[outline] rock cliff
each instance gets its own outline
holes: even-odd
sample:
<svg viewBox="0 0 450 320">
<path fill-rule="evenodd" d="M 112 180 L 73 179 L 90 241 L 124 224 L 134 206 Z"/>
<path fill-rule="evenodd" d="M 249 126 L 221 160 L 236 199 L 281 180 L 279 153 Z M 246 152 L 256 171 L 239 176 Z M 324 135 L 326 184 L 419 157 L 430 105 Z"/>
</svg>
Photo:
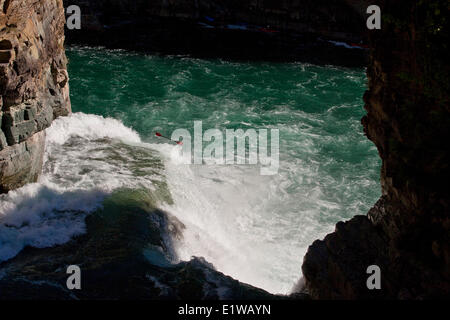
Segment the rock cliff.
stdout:
<svg viewBox="0 0 450 320">
<path fill-rule="evenodd" d="M 67 30 L 66 36 L 69 44 L 81 44 L 143 51 L 153 53 L 190 55 L 202 58 L 220 57 L 225 59 L 302 61 L 318 64 L 330 64 L 361 67 L 366 65 L 366 55 L 364 50 L 350 50 L 327 43 L 328 39 L 358 43 L 365 38 L 365 7 L 360 5 L 368 1 L 336 0 L 321 0 L 317 1 L 303 0 L 264 1 L 248 0 L 196 0 L 158 1 L 100 0 L 93 1 L 77 0 L 65 0 L 66 5 L 78 5 L 81 10 L 81 30 Z"/>
<path fill-rule="evenodd" d="M 377 146 L 382 162 L 381 181 L 382 197 L 366 216 L 358 216 L 347 222 L 337 224 L 336 231 L 310 246 L 302 267 L 308 292 L 316 299 L 356 299 L 360 298 L 417 299 L 450 297 L 450 259 L 449 242 L 450 229 L 449 208 L 449 150 L 446 146 L 450 137 L 449 96 L 450 91 L 448 58 L 449 30 L 449 9 L 447 1 L 387 1 L 379 1 L 382 12 L 382 29 L 370 34 L 371 47 L 370 62 L 367 70 L 369 88 L 364 97 L 367 114 L 362 121 L 367 136 Z M 378 265 L 381 269 L 381 290 L 367 290 L 366 281 L 369 276 L 366 272 L 369 265 Z"/>
<path fill-rule="evenodd" d="M 45 134 L 43 130 L 49 126 L 55 117 L 66 115 L 71 111 L 69 94 L 68 77 L 66 69 L 66 58 L 64 48 L 64 30 L 65 18 L 62 0 L 41 1 L 35 0 L 0 0 L 0 121 L 1 125 L 0 136 L 0 192 L 6 192 L 37 180 L 42 167 L 43 155 L 45 143 Z"/>
<path fill-rule="evenodd" d="M 153 1 L 139 0 L 134 1 L 124 0 L 98 0 L 94 1 L 78 0 L 65 0 L 66 5 L 79 5 L 82 11 L 85 26 L 90 29 L 102 29 L 116 23 L 122 24 L 145 18 L 173 18 L 198 21 L 207 16 L 213 18 L 219 22 L 230 23 L 244 22 L 248 24 L 260 25 L 284 31 L 307 32 L 312 32 L 326 36 L 355 41 L 366 32 L 359 26 L 364 25 L 365 10 L 370 3 L 366 1 L 342 0 L 266 0 L 262 1 L 254 0 L 160 0 Z"/>
</svg>

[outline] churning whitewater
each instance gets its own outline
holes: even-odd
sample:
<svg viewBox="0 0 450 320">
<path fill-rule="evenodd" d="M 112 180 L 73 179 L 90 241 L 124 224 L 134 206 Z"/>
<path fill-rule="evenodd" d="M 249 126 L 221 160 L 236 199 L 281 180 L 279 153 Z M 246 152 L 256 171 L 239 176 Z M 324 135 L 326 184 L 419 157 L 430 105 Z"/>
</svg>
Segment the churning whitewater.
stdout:
<svg viewBox="0 0 450 320">
<path fill-rule="evenodd" d="M 164 58 L 89 49 L 69 49 L 73 115 L 55 120 L 46 131 L 47 138 L 43 173 L 38 182 L 0 196 L 0 262 L 13 258 L 26 246 L 41 248 L 61 244 L 86 232 L 85 217 L 101 208 L 104 201 L 118 190 L 143 189 L 149 193 L 156 206 L 174 215 L 186 226 L 182 238 L 174 244 L 178 260 L 189 260 L 191 256 L 201 256 L 214 265 L 216 269 L 241 281 L 274 293 L 288 293 L 301 276 L 301 264 L 308 245 L 332 231 L 336 222 L 366 212 L 379 196 L 377 183 L 379 163 L 375 148 L 364 138 L 359 120 L 363 114 L 361 93 L 365 88 L 364 71 L 297 64 L 241 63 L 173 57 Z M 280 129 L 280 163 L 278 175 L 262 176 L 258 166 L 240 165 L 189 165 L 182 161 L 181 147 L 153 137 L 155 129 L 169 136 L 177 128 L 192 129 L 195 120 L 202 120 L 206 129 L 247 128 Z"/>
</svg>

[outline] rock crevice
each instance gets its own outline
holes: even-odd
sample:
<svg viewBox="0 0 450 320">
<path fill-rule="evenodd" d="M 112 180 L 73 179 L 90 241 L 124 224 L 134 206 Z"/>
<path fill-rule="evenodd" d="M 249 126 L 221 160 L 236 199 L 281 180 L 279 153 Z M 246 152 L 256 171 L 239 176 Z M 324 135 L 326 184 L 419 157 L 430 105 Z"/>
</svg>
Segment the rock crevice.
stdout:
<svg viewBox="0 0 450 320">
<path fill-rule="evenodd" d="M 7 192 L 22 186 L 27 183 L 36 181 L 42 168 L 42 163 L 45 141 L 43 130 L 50 126 L 55 117 L 66 115 L 71 112 L 68 81 L 67 64 L 64 48 L 64 31 L 65 17 L 62 0 L 48 1 L 26 0 L 22 1 L 0 0 L 0 7 L 0 70 L 0 192 Z"/>
</svg>

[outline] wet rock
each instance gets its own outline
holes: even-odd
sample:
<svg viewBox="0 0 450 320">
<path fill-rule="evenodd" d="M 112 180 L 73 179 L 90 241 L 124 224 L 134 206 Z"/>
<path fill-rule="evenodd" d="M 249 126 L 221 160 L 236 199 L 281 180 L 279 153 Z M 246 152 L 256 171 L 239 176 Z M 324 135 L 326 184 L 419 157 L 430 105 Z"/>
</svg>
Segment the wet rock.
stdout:
<svg viewBox="0 0 450 320">
<path fill-rule="evenodd" d="M 155 207 L 145 199 L 151 199 L 145 190 L 122 190 L 115 193 L 105 201 L 104 207 L 86 218 L 86 234 L 79 237 L 63 245 L 44 249 L 26 248 L 15 258 L 0 264 L 0 299 L 182 299 L 272 299 L 279 298 L 264 291 L 239 282 L 215 270 L 213 266 L 200 257 L 187 262 L 178 262 L 174 254 L 174 242 L 181 237 L 184 225 L 173 216 Z M 67 277 L 66 270 L 69 265 L 77 265 L 81 268 L 82 282 L 82 290 L 69 290 L 66 285 Z"/>
<path fill-rule="evenodd" d="M 360 5 L 368 1 L 361 1 L 357 4 L 350 0 L 326 1 L 307 1 L 303 0 L 267 2 L 261 1 L 186 0 L 176 1 L 132 1 L 128 0 L 106 1 L 102 0 L 96 1 L 66 0 L 65 5 L 78 5 L 81 10 L 81 30 L 66 30 L 68 44 L 93 45 L 147 52 L 154 54 L 169 54 L 190 55 L 202 58 L 219 58 L 242 60 L 300 61 L 319 64 L 331 64 L 362 67 L 366 65 L 366 50 L 347 49 L 329 44 L 326 39 L 358 43 L 365 38 L 365 9 Z M 206 17 L 215 19 L 209 22 Z M 198 23 L 207 23 L 207 27 Z"/>
<path fill-rule="evenodd" d="M 67 63 L 64 48 L 64 29 L 65 17 L 62 1 L 9 1 L 1 0 L 0 5 L 3 9 L 0 13 L 0 121 L 1 126 L 0 135 L 0 192 L 6 192 L 30 182 L 36 181 L 42 167 L 42 152 L 45 142 L 44 135 L 39 133 L 51 125 L 54 118 L 69 114 L 71 110 L 69 95 L 68 77 L 66 69 Z"/>
<path fill-rule="evenodd" d="M 450 294 L 450 244 L 449 201 L 450 197 L 448 185 L 450 153 L 446 146 L 450 136 L 449 94 L 450 90 L 447 46 L 450 26 L 448 21 L 449 7 L 442 1 L 386 1 L 379 2 L 384 17 L 382 29 L 371 33 L 371 55 L 367 73 L 369 81 L 369 88 L 364 97 L 367 114 L 362 121 L 366 135 L 377 147 L 382 160 L 381 183 L 383 196 L 365 217 L 356 217 L 348 222 L 336 225 L 336 231 L 310 247 L 303 263 L 303 270 L 306 281 L 306 288 L 314 298 L 349 299 L 371 298 L 408 299 L 448 298 Z M 366 268 L 374 263 L 381 268 L 382 289 L 369 291 L 365 284 L 367 279 Z"/>
<path fill-rule="evenodd" d="M 25 184 L 35 182 L 38 178 L 42 169 L 45 143 L 45 132 L 41 131 L 33 135 L 23 142 L 6 147 L 0 151 L 0 193 L 5 193 L 11 190 L 17 189 Z"/>
</svg>

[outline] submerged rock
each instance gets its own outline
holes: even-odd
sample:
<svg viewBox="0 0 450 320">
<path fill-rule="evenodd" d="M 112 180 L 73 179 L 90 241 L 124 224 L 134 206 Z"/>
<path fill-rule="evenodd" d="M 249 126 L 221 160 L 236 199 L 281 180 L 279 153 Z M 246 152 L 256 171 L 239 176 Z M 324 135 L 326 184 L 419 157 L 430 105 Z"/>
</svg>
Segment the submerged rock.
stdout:
<svg viewBox="0 0 450 320">
<path fill-rule="evenodd" d="M 155 207 L 151 197 L 146 190 L 131 190 L 125 189 L 116 192 L 104 201 L 103 208 L 86 217 L 86 234 L 78 237 L 63 245 L 41 249 L 28 247 L 13 259 L 0 264 L 0 299 L 268 299 L 279 298 L 264 291 L 239 282 L 215 270 L 213 266 L 200 257 L 187 262 L 178 262 L 174 252 L 174 241 L 182 236 L 184 225 L 173 216 Z M 81 290 L 67 290 L 66 281 L 69 276 L 66 272 L 69 265 L 78 265 L 81 270 Z"/>
</svg>

